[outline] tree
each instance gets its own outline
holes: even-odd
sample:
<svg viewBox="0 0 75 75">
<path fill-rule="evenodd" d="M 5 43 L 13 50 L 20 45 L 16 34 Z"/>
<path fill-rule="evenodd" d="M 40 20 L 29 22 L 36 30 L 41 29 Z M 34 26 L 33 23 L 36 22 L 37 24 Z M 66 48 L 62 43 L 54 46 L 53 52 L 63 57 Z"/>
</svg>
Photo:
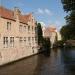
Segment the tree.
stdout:
<svg viewBox="0 0 75 75">
<path fill-rule="evenodd" d="M 43 37 L 41 24 L 39 23 L 37 23 L 37 34 L 38 40 L 38 44 L 42 43 Z"/>
<path fill-rule="evenodd" d="M 66 21 L 66 25 L 61 28 L 61 31 L 60 31 L 64 40 L 74 39 L 75 41 L 75 0 L 61 0 L 63 5 L 64 11 L 65 11 L 70 13 L 65 17 Z"/>
<path fill-rule="evenodd" d="M 60 33 L 61 31 L 62 37 L 63 40 L 75 39 L 75 35 L 74 37 L 75 33 L 75 30 L 74 26 L 68 25 L 66 25 L 62 27 Z"/>
<path fill-rule="evenodd" d="M 75 11 L 73 11 L 75 10 L 71 11 L 71 13 L 65 17 L 66 21 L 67 24 L 70 25 L 75 25 Z"/>
<path fill-rule="evenodd" d="M 73 10 L 75 10 L 75 0 L 61 0 L 61 1 L 63 5 L 64 11 L 68 11 L 66 12 Z"/>
</svg>

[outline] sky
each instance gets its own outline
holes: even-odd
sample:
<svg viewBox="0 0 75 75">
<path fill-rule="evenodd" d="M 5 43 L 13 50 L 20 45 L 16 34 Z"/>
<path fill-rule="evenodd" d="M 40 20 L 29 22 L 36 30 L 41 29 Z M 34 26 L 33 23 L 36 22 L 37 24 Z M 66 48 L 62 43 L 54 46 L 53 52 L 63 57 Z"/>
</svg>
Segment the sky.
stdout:
<svg viewBox="0 0 75 75">
<path fill-rule="evenodd" d="M 43 22 L 45 25 L 46 26 L 54 25 L 59 31 L 60 29 L 64 24 L 65 26 L 65 21 L 64 16 L 65 18 L 66 14 L 63 9 L 63 7 L 61 3 L 61 0 L 0 0 L 0 5 L 1 5 L 9 9 L 14 9 L 14 7 L 18 7 L 22 12 L 23 14 L 32 13 L 35 18 L 38 22 Z"/>
</svg>

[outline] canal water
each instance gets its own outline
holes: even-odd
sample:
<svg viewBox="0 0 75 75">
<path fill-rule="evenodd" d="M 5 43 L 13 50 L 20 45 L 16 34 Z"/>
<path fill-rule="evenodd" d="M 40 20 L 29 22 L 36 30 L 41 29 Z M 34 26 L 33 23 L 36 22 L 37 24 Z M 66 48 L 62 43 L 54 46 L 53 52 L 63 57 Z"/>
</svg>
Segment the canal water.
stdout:
<svg viewBox="0 0 75 75">
<path fill-rule="evenodd" d="M 45 52 L 41 54 L 40 54 L 27 58 L 21 60 L 7 65 L 0 67 L 0 75 L 75 75 L 75 48 L 57 48 L 59 49 L 54 48 L 56 49 L 51 49 L 49 52 Z"/>
</svg>

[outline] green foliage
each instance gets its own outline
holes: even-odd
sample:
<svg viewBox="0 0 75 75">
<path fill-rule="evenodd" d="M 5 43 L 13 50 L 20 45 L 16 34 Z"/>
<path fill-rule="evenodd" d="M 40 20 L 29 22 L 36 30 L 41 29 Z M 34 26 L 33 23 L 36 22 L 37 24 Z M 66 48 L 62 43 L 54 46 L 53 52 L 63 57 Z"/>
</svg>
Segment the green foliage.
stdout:
<svg viewBox="0 0 75 75">
<path fill-rule="evenodd" d="M 74 40 L 75 38 L 75 25 L 66 25 L 62 27 L 60 32 L 61 32 L 63 40 L 67 40 L 71 39 Z"/>
<path fill-rule="evenodd" d="M 42 43 L 43 39 L 42 32 L 42 28 L 40 23 L 38 23 L 37 26 L 37 30 L 38 40 L 38 44 Z"/>
<path fill-rule="evenodd" d="M 60 32 L 61 32 L 63 40 L 69 40 L 70 39 L 75 40 L 75 0 L 61 0 L 63 5 L 63 7 L 65 11 L 69 12 L 69 14 L 65 17 L 66 21 L 66 25 L 62 27 Z"/>
<path fill-rule="evenodd" d="M 61 29 L 61 33 L 64 40 L 71 39 L 75 39 L 75 11 L 72 11 L 69 16 L 66 16 L 66 19 L 65 17 L 67 25 L 63 26 Z"/>
<path fill-rule="evenodd" d="M 75 0 L 61 0 L 61 1 L 63 5 L 64 11 L 68 11 L 66 12 L 73 10 L 75 10 Z"/>
<path fill-rule="evenodd" d="M 68 25 L 75 25 L 75 11 L 71 11 L 70 14 L 65 17 L 66 21 Z"/>
</svg>

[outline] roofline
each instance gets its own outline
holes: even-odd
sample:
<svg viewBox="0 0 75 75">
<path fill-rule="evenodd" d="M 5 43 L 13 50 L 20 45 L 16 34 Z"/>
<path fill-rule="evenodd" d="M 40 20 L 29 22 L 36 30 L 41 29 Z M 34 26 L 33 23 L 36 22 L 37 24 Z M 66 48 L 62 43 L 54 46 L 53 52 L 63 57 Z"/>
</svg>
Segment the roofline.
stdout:
<svg viewBox="0 0 75 75">
<path fill-rule="evenodd" d="M 14 21 L 17 21 L 15 19 L 5 18 L 7 17 L 0 16 L 2 18 Z"/>
<path fill-rule="evenodd" d="M 21 22 L 20 23 L 28 25 L 27 23 Z"/>
</svg>

